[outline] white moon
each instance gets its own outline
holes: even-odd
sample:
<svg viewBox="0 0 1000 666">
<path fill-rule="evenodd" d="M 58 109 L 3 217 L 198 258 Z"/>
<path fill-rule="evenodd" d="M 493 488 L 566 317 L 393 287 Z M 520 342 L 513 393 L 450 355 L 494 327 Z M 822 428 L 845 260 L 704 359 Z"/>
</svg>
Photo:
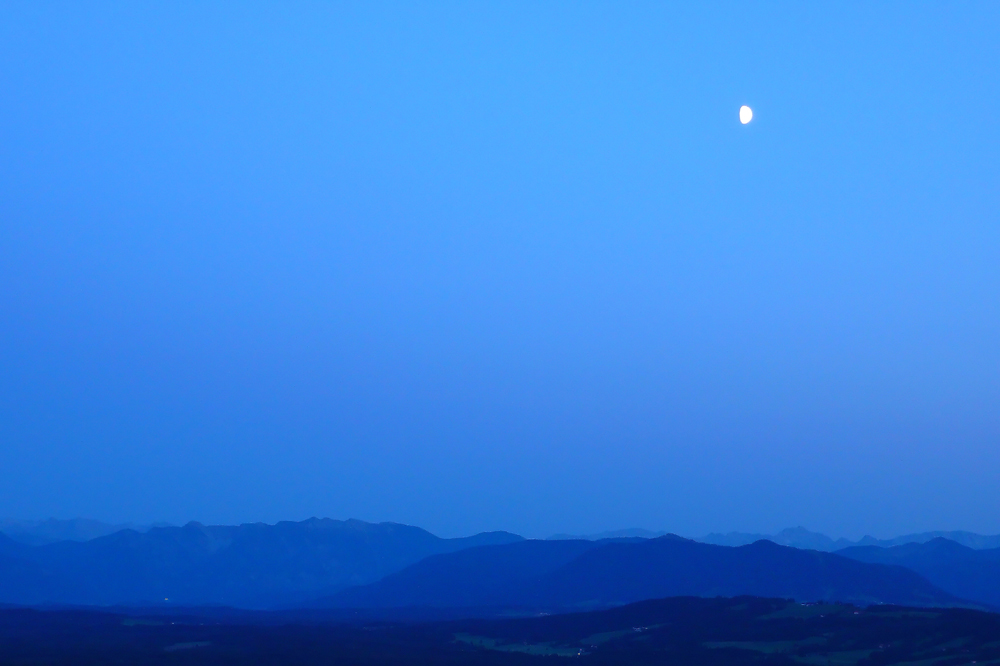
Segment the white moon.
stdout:
<svg viewBox="0 0 1000 666">
<path fill-rule="evenodd" d="M 739 118 L 741 123 L 745 125 L 750 122 L 753 116 L 752 109 L 748 106 L 744 105 L 740 107 L 739 114 Z"/>
</svg>

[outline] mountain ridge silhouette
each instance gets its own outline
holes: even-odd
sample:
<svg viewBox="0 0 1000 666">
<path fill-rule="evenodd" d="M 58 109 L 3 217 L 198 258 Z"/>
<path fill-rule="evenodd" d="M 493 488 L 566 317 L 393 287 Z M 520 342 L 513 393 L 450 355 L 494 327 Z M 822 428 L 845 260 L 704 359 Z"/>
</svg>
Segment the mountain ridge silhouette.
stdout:
<svg viewBox="0 0 1000 666">
<path fill-rule="evenodd" d="M 422 529 L 400 524 L 312 518 L 301 522 L 255 523 L 233 526 L 206 526 L 193 521 L 182 527 L 156 527 L 142 533 L 127 529 L 84 542 L 64 541 L 37 546 L 22 545 L 0 534 L 0 602 L 14 603 L 131 604 L 182 604 L 217 603 L 248 607 L 267 607 L 331 593 L 344 587 L 371 582 L 431 555 L 474 546 L 522 540 L 519 536 L 503 532 L 486 533 L 458 539 L 442 539 Z"/>
<path fill-rule="evenodd" d="M 905 567 L 918 573 L 939 587 L 964 598 L 1000 608 L 1000 548 L 978 550 L 941 537 L 922 543 L 911 543 L 885 548 L 874 546 L 857 546 L 838 551 L 840 555 L 868 563 L 890 564 Z"/>
<path fill-rule="evenodd" d="M 443 607 L 469 606 L 547 609 L 563 611 L 607 607 L 652 598 L 676 596 L 731 596 L 746 595 L 872 604 L 887 603 L 932 606 L 963 605 L 964 601 L 938 588 L 913 571 L 897 566 L 862 563 L 835 554 L 800 550 L 762 540 L 746 546 L 730 547 L 705 544 L 673 535 L 647 540 L 538 540 L 467 549 L 453 553 L 433 556 L 369 585 L 349 588 L 315 603 L 318 607 L 357 608 L 422 606 Z"/>
</svg>

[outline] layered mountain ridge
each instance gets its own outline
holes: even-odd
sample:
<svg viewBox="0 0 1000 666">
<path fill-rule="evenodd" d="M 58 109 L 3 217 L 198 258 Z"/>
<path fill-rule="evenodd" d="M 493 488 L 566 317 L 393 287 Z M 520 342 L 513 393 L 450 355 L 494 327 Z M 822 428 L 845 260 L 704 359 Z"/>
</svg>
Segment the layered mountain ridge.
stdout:
<svg viewBox="0 0 1000 666">
<path fill-rule="evenodd" d="M 704 544 L 672 535 L 651 539 L 526 541 L 511 544 L 474 548 L 429 558 L 367 586 L 349 588 L 320 602 L 320 606 L 346 608 L 405 607 L 409 606 L 509 608 L 560 611 L 609 607 L 646 599 L 677 596 L 752 596 L 791 598 L 804 601 L 837 601 L 866 604 L 885 603 L 924 606 L 962 605 L 961 599 L 940 589 L 912 571 L 898 566 L 862 563 L 838 555 L 784 547 L 765 540 L 737 548 Z"/>
<path fill-rule="evenodd" d="M 922 543 L 911 543 L 885 548 L 874 546 L 860 546 L 839 550 L 838 554 L 863 562 L 901 566 L 918 573 L 934 584 L 961 597 L 978 601 L 1000 608 L 1000 548 L 977 550 L 941 537 Z"/>
<path fill-rule="evenodd" d="M 976 550 L 1000 548 L 1000 535 L 983 535 L 965 531 L 934 531 L 909 534 L 881 540 L 872 536 L 865 536 L 855 542 L 845 538 L 834 539 L 824 534 L 811 531 L 801 526 L 785 529 L 772 535 L 753 533 L 734 532 L 724 533 L 712 533 L 694 540 L 717 545 L 734 546 L 747 545 L 763 539 L 782 545 L 803 549 L 817 550 L 827 552 L 836 552 L 850 547 L 871 546 L 886 548 L 911 543 L 925 543 L 939 538 L 943 538 Z"/>
<path fill-rule="evenodd" d="M 373 524 L 355 520 L 313 519 L 304 521 L 232 526 L 207 526 L 192 522 L 182 527 L 157 527 L 142 533 L 130 529 L 84 542 L 65 541 L 32 547 L 0 535 L 0 602 L 14 603 L 131 604 L 223 604 L 248 607 L 266 607 L 297 602 L 348 587 L 375 581 L 431 555 L 476 546 L 523 540 L 519 536 L 503 532 L 486 533 L 459 539 L 442 539 L 420 528 L 392 523 Z"/>
<path fill-rule="evenodd" d="M 606 539 L 527 540 L 507 532 L 492 532 L 459 539 L 443 539 L 415 526 L 312 518 L 306 521 L 212 527 L 193 522 L 181 527 L 154 527 L 141 531 L 126 529 L 84 541 L 66 540 L 34 546 L 0 534 L 0 603 L 167 606 L 213 604 L 245 608 L 307 607 L 345 609 L 456 608 L 561 610 L 599 608 L 664 596 L 720 596 L 749 595 L 864 604 L 885 603 L 932 606 L 969 605 L 1000 608 L 1000 549 L 974 549 L 943 538 L 891 547 L 855 546 L 834 553 L 784 546 L 765 539 L 738 547 L 708 544 L 671 535 L 648 539 L 637 530 L 623 530 Z M 785 533 L 811 539 L 816 534 L 800 529 Z"/>
</svg>

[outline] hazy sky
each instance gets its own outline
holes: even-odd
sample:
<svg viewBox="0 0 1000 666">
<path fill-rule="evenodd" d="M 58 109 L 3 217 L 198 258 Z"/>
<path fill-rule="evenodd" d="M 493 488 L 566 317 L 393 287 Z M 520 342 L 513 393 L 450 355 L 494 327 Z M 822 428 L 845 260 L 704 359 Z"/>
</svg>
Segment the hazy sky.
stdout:
<svg viewBox="0 0 1000 666">
<path fill-rule="evenodd" d="M 532 536 L 638 526 L 695 535 L 715 530 L 774 530 L 796 524 L 846 537 L 937 529 L 1000 530 L 1000 3 L 979 3 L 426 3 L 33 3 L 5 3 L 0 20 L 0 515 L 28 518 L 88 516 L 111 521 L 229 522 L 327 517 L 406 521 L 447 536 L 503 528 Z M 743 103 L 755 109 L 749 126 L 737 121 Z"/>
</svg>

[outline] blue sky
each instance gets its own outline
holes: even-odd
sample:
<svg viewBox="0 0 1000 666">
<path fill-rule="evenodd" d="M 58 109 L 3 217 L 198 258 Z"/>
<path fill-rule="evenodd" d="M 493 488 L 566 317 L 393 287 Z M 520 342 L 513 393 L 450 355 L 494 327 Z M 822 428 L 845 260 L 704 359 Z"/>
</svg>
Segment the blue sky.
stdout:
<svg viewBox="0 0 1000 666">
<path fill-rule="evenodd" d="M 534 536 L 637 525 L 695 535 L 715 530 L 774 530 L 798 524 L 846 537 L 942 528 L 1000 532 L 1000 409 L 1000 186 L 1000 7 L 993 3 L 52 3 L 8 3 L 0 28 L 0 516 L 214 522 L 344 517 L 415 523 L 447 536 L 503 528 Z M 755 109 L 749 126 L 737 122 L 742 103 Z"/>
</svg>

